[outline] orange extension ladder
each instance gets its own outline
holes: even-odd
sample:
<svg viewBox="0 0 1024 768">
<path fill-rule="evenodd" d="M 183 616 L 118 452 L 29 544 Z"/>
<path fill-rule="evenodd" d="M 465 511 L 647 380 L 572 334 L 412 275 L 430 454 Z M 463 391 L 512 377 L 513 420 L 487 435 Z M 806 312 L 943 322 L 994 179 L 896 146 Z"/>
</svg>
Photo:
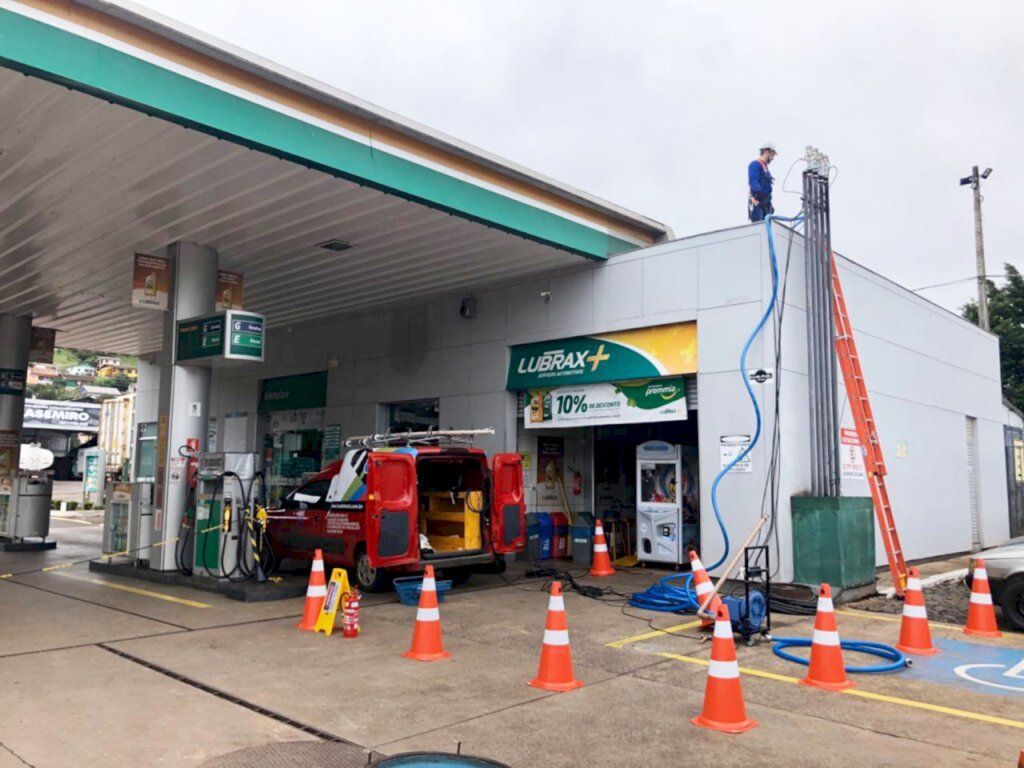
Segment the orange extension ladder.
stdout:
<svg viewBox="0 0 1024 768">
<path fill-rule="evenodd" d="M 902 598 L 906 584 L 907 568 L 892 512 L 885 482 L 886 467 L 874 419 L 840 280 L 834 256 L 831 257 L 831 269 L 834 294 L 833 311 L 836 330 L 835 345 L 858 437 L 865 453 L 865 466 L 870 486 L 877 520 L 886 552 L 896 594 Z"/>
</svg>

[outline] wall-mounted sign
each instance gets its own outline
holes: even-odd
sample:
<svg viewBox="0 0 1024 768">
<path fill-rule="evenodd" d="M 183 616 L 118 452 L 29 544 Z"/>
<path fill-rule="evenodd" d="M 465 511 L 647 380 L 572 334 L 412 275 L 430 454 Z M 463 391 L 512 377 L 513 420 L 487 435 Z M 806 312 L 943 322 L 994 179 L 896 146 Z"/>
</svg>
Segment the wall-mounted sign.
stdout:
<svg viewBox="0 0 1024 768">
<path fill-rule="evenodd" d="M 322 460 L 324 464 L 341 459 L 342 443 L 342 434 L 341 425 L 334 424 L 332 425 L 327 425 L 324 429 L 322 440 Z"/>
<path fill-rule="evenodd" d="M 723 470 L 740 456 L 748 447 L 751 442 L 751 435 L 726 435 L 720 437 L 720 465 Z M 752 460 L 749 453 L 734 464 L 729 471 L 733 473 L 752 473 Z"/>
<path fill-rule="evenodd" d="M 323 408 L 326 403 L 327 381 L 327 371 L 321 371 L 312 373 L 266 379 L 261 381 L 258 411 L 262 413 L 276 411 Z"/>
<path fill-rule="evenodd" d="M 31 336 L 31 344 L 29 356 L 30 363 L 39 363 L 52 364 L 54 361 L 55 340 L 56 330 L 38 327 L 33 326 Z"/>
<path fill-rule="evenodd" d="M 24 404 L 23 429 L 44 429 L 71 432 L 99 432 L 101 405 L 97 403 L 27 399 Z"/>
<path fill-rule="evenodd" d="M 857 433 L 855 429 L 842 428 L 840 437 L 841 479 L 866 479 L 866 473 L 864 459 L 864 452 Z"/>
<path fill-rule="evenodd" d="M 668 378 L 615 383 L 601 383 L 570 387 L 529 390 L 524 411 L 524 424 L 526 428 L 551 428 L 685 420 L 687 416 L 685 384 L 683 378 Z"/>
<path fill-rule="evenodd" d="M 216 312 L 223 312 L 233 309 L 240 309 L 243 305 L 244 284 L 243 275 L 240 273 L 218 270 L 217 277 L 216 302 Z"/>
<path fill-rule="evenodd" d="M 562 491 L 559 487 L 562 481 L 564 457 L 564 439 L 560 437 L 553 437 L 539 436 L 537 440 L 537 452 L 538 456 L 535 499 L 538 504 L 561 503 Z"/>
<path fill-rule="evenodd" d="M 134 257 L 132 287 L 132 306 L 158 310 L 166 310 L 168 306 L 170 279 L 170 259 L 166 258 L 136 253 Z"/>
<path fill-rule="evenodd" d="M 26 379 L 26 370 L 15 369 L 0 368 L 0 395 L 6 395 L 23 396 L 25 393 Z"/>
<path fill-rule="evenodd" d="M 641 379 L 693 373 L 697 371 L 697 330 L 695 321 L 684 323 L 512 346 L 507 381 L 507 389 L 515 390 Z"/>
<path fill-rule="evenodd" d="M 265 321 L 262 315 L 239 310 L 230 310 L 222 314 L 179 321 L 177 339 L 177 363 L 211 364 L 214 360 L 236 360 L 260 362 L 264 359 L 264 333 Z"/>
</svg>

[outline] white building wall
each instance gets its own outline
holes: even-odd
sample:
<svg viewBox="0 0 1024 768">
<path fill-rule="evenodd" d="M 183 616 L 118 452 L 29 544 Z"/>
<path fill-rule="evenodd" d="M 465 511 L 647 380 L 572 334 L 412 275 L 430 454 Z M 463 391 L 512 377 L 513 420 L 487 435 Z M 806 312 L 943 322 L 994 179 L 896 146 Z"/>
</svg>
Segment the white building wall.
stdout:
<svg viewBox="0 0 1024 768">
<path fill-rule="evenodd" d="M 474 293 L 479 316 L 469 321 L 458 316 L 462 295 L 429 299 L 394 310 L 269 333 L 266 365 L 215 370 L 211 410 L 217 417 L 246 412 L 254 448 L 259 379 L 328 369 L 326 424 L 341 424 L 343 434 L 369 433 L 380 429 L 379 403 L 438 396 L 443 427 L 495 427 L 495 437 L 477 443 L 488 451 L 517 450 L 514 394 L 504 391 L 509 345 L 692 320 L 698 323 L 700 472 L 702 479 L 703 559 L 713 563 L 723 551 L 710 501 L 711 481 L 720 468 L 718 444 L 722 435 L 754 433 L 754 418 L 739 370 L 740 349 L 768 303 L 772 283 L 764 227 L 755 224 L 661 244 L 572 271 Z M 911 458 L 899 466 L 890 458 L 892 497 L 910 558 L 961 550 L 966 517 L 965 413 L 979 418 L 985 543 L 995 542 L 1007 528 L 997 349 L 994 338 L 883 279 L 843 261 L 844 282 L 887 455 L 895 457 L 895 442 L 910 434 Z M 782 580 L 792 578 L 788 499 L 809 489 L 806 341 L 802 239 L 795 236 L 786 290 L 782 356 L 780 513 L 776 522 Z M 739 545 L 759 516 L 767 474 L 769 434 L 753 452 L 753 473 L 726 477 L 720 487 L 720 505 L 733 548 Z M 775 368 L 772 323 L 750 349 L 747 368 Z M 767 427 L 773 422 L 774 392 L 771 384 L 754 385 Z M 775 228 L 781 274 L 785 274 L 788 230 Z M 846 485 L 846 494 L 868 495 L 865 484 Z M 936 526 L 936 516 L 950 523 Z"/>
</svg>

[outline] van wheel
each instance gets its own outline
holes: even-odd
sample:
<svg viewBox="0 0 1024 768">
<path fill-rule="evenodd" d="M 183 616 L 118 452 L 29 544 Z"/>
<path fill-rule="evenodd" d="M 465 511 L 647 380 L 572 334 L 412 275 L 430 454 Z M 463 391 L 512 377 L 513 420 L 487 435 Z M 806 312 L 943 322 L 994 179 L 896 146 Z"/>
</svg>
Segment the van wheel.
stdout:
<svg viewBox="0 0 1024 768">
<path fill-rule="evenodd" d="M 365 550 L 360 550 L 355 569 L 356 582 L 361 591 L 372 593 L 384 591 L 391 584 L 385 569 L 370 566 L 368 554 Z"/>
<path fill-rule="evenodd" d="M 1024 631 L 1024 575 L 1019 575 L 1010 579 L 1003 587 L 1001 605 L 1004 615 L 1017 631 Z"/>
</svg>

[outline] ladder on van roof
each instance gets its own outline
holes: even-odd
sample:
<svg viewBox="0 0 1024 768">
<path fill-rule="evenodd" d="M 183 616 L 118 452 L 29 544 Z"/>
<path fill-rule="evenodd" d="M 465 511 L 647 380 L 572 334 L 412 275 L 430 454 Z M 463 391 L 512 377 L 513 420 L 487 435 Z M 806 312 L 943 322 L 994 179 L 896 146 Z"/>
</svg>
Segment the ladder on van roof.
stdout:
<svg viewBox="0 0 1024 768">
<path fill-rule="evenodd" d="M 865 466 L 879 528 L 890 568 L 896 595 L 903 597 L 906 581 L 907 569 L 885 483 L 886 467 L 864 378 L 834 254 L 831 254 L 831 269 L 833 288 L 833 312 L 835 324 L 835 345 L 859 441 L 864 451 Z"/>
</svg>

